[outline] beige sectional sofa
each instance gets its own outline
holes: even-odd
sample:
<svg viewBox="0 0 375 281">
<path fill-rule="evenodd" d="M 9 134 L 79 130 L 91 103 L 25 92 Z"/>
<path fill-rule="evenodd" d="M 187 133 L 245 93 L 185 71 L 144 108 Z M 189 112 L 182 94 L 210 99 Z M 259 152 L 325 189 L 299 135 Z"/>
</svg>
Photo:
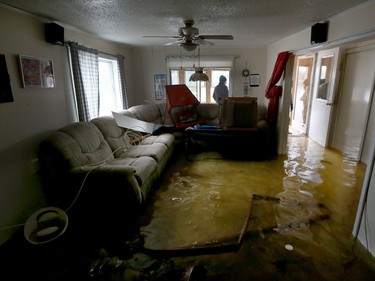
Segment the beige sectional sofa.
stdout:
<svg viewBox="0 0 375 281">
<path fill-rule="evenodd" d="M 133 106 L 126 110 L 124 110 L 117 112 L 142 121 L 158 124 L 173 125 L 172 121 L 167 111 L 166 106 L 166 102 L 162 103 L 152 104 L 151 103 Z M 200 103 L 198 106 L 198 110 L 199 118 L 202 119 L 205 125 L 218 125 L 219 115 L 219 108 L 218 104 L 210 103 Z M 184 137 L 184 129 L 180 129 L 178 130 L 174 130 L 173 134 L 177 143 L 181 142 Z"/>
<path fill-rule="evenodd" d="M 139 140 L 131 145 L 128 139 L 130 135 L 125 129 L 117 127 L 113 119 L 103 117 L 89 122 L 80 122 L 68 125 L 52 133 L 46 140 L 41 143 L 39 151 L 40 175 L 46 199 L 47 205 L 63 208 L 68 214 L 70 223 L 86 230 L 92 229 L 96 233 L 104 231 L 117 231 L 132 224 L 150 196 L 152 188 L 159 179 L 173 152 L 174 146 L 174 136 L 170 134 L 163 134 Z"/>
<path fill-rule="evenodd" d="M 112 116 L 94 118 L 89 122 L 75 122 L 57 130 L 41 143 L 39 149 L 40 176 L 46 198 L 47 204 L 59 207 L 75 213 L 74 217 L 82 223 L 90 217 L 95 219 L 95 224 L 110 227 L 117 222 L 126 220 L 142 209 L 172 156 L 175 149 L 176 139 L 183 137 L 183 132 L 174 132 L 148 136 L 126 128 L 119 127 Z M 165 104 L 146 104 L 134 106 L 120 113 L 144 121 L 163 124 L 171 124 L 165 109 Z M 213 104 L 207 105 L 201 104 L 202 117 L 206 119 L 208 124 L 215 124 L 218 112 L 217 105 Z"/>
<path fill-rule="evenodd" d="M 147 104 L 137 105 L 125 110 L 118 112 L 127 116 L 135 118 L 144 121 L 153 123 L 164 124 L 168 125 L 172 124 L 166 108 L 166 103 L 159 103 L 155 104 L 149 103 Z M 219 112 L 219 108 L 217 104 L 211 103 L 200 103 L 198 106 L 198 111 L 201 119 L 203 119 L 205 124 L 210 125 L 217 125 L 218 118 Z"/>
</svg>

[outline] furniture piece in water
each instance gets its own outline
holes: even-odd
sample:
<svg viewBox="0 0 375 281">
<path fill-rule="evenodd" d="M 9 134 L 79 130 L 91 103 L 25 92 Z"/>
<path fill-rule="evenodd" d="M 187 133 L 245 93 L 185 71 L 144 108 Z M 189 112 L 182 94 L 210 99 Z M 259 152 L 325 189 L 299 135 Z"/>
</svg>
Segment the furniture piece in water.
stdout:
<svg viewBox="0 0 375 281">
<path fill-rule="evenodd" d="M 220 113 L 219 118 L 219 126 L 223 128 L 247 128 L 252 129 L 256 128 L 257 124 L 257 98 L 253 97 L 227 97 L 229 98 L 219 100 Z"/>
<path fill-rule="evenodd" d="M 195 148 L 200 147 L 201 149 L 205 146 L 211 149 L 217 150 L 223 153 L 225 157 L 236 158 L 242 158 L 258 160 L 269 159 L 276 155 L 276 140 L 274 132 L 267 124 L 264 120 L 258 120 L 257 115 L 257 98 L 253 97 L 230 97 L 219 101 L 219 126 L 209 126 L 197 125 L 189 127 L 185 130 L 185 145 L 186 157 Z"/>
<path fill-rule="evenodd" d="M 185 151 L 187 159 L 192 152 L 199 151 L 205 148 L 221 152 L 226 158 L 230 158 L 254 160 L 263 160 L 270 159 L 275 156 L 274 145 L 274 138 L 271 130 L 268 130 L 267 127 L 259 128 L 245 128 L 227 129 L 217 126 L 196 125 L 185 129 Z"/>
<path fill-rule="evenodd" d="M 198 124 L 200 124 L 204 121 L 200 119 L 198 111 L 198 107 L 200 103 L 198 99 L 196 98 L 185 84 L 180 84 L 178 85 L 167 85 L 166 87 L 167 99 L 166 104 L 168 113 L 172 122 L 176 128 L 184 128 Z"/>
<path fill-rule="evenodd" d="M 174 148 L 175 137 L 168 133 L 142 138 L 140 133 L 127 129 L 119 127 L 113 117 L 105 116 L 93 119 L 88 122 L 77 122 L 69 124 L 51 133 L 39 146 L 38 157 L 40 165 L 40 177 L 46 201 L 49 206 L 55 206 L 69 212 L 68 216 L 72 225 L 99 235 L 121 233 L 135 223 L 138 214 L 143 209 L 163 171 L 172 155 Z"/>
</svg>

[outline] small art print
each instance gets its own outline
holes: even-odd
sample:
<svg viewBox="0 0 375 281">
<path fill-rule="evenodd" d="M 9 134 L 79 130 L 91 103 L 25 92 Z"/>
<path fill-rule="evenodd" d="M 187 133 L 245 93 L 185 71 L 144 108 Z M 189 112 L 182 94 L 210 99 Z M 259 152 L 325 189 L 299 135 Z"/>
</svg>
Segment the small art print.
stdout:
<svg viewBox="0 0 375 281">
<path fill-rule="evenodd" d="M 55 80 L 54 76 L 53 63 L 51 59 L 40 58 L 20 55 L 20 63 L 21 73 L 23 85 L 26 88 L 51 88 L 55 87 Z"/>
<path fill-rule="evenodd" d="M 158 100 L 162 100 L 166 98 L 166 74 L 155 74 L 154 77 L 155 96 L 155 99 Z"/>
</svg>

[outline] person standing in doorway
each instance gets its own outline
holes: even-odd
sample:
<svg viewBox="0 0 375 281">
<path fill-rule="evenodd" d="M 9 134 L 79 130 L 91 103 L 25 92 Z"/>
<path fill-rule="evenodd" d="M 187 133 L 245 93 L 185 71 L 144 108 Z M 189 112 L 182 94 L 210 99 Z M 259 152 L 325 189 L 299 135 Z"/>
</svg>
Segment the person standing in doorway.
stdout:
<svg viewBox="0 0 375 281">
<path fill-rule="evenodd" d="M 221 75 L 219 79 L 219 83 L 214 89 L 213 98 L 217 104 L 220 101 L 218 100 L 227 98 L 229 95 L 229 91 L 227 86 L 226 85 L 227 79 L 225 76 Z"/>
<path fill-rule="evenodd" d="M 308 105 L 310 90 L 310 83 L 309 79 L 305 79 L 303 83 L 304 90 L 303 94 L 300 99 L 301 100 L 303 104 L 302 115 L 302 123 L 305 124 L 306 124 L 307 113 L 308 109 Z"/>
</svg>

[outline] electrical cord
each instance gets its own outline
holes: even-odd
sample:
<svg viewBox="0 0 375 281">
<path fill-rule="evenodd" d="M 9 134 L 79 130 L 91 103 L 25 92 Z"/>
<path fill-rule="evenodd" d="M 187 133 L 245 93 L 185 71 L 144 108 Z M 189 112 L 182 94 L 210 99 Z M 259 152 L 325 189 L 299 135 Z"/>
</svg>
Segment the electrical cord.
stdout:
<svg viewBox="0 0 375 281">
<path fill-rule="evenodd" d="M 87 179 L 87 178 L 92 171 L 104 165 L 106 165 L 108 160 L 117 152 L 123 149 L 123 150 L 127 150 L 128 149 L 132 146 L 134 146 L 134 144 L 131 140 L 131 138 L 135 136 L 139 137 L 139 132 L 134 131 L 130 129 L 128 129 L 122 138 L 124 139 L 126 143 L 125 146 L 122 146 L 113 151 L 107 158 L 101 161 L 95 163 L 91 163 L 83 166 L 80 168 L 83 170 L 89 168 L 88 172 L 85 176 L 82 182 L 77 194 L 73 200 L 71 204 L 64 212 L 68 212 L 73 206 L 78 199 L 80 194 Z M 139 141 L 135 143 L 135 144 L 140 144 L 140 141 Z"/>
</svg>

